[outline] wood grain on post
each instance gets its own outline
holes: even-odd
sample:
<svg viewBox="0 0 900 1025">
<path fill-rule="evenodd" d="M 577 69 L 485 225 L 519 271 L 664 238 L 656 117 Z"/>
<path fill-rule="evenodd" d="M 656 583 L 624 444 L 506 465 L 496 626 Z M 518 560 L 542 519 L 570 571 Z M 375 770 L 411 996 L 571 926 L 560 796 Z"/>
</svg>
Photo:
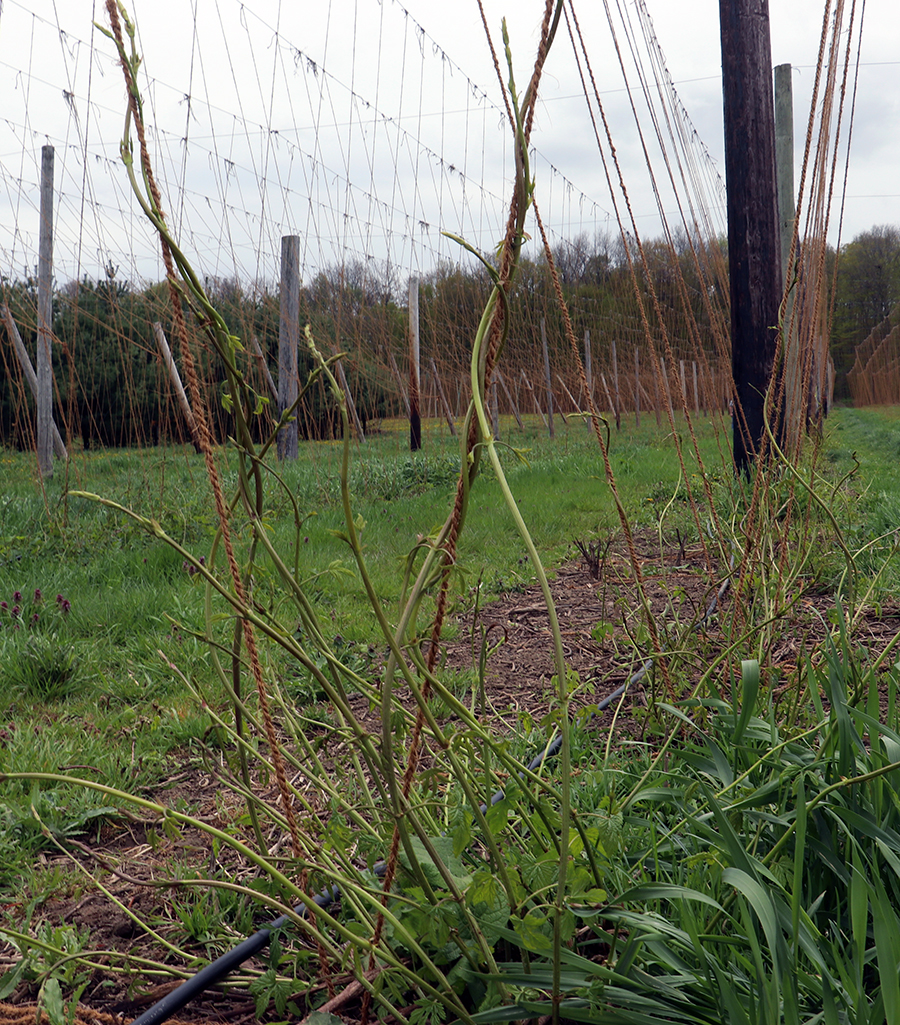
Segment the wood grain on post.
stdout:
<svg viewBox="0 0 900 1025">
<path fill-rule="evenodd" d="M 251 334 L 251 346 L 269 391 L 272 400 L 277 404 L 278 400 L 278 392 L 277 387 L 269 369 L 258 339 L 255 334 Z"/>
<path fill-rule="evenodd" d="M 781 253 L 776 190 L 774 109 L 768 0 L 719 0 L 723 78 L 732 358 L 736 403 L 733 449 L 735 468 L 745 474 L 758 453 L 764 437 L 765 398 L 774 372 L 779 306 L 782 293 Z M 776 438 L 782 439 L 781 417 L 773 426 Z"/>
<path fill-rule="evenodd" d="M 299 270 L 300 236 L 283 236 L 281 242 L 281 263 L 278 382 L 278 418 L 297 403 L 299 390 L 298 380 L 299 302 L 300 275 Z M 298 425 L 296 409 L 291 421 L 279 431 L 277 441 L 277 455 L 279 460 L 296 460 L 298 455 Z"/>
<path fill-rule="evenodd" d="M 52 362 L 52 298 L 53 226 L 53 192 L 54 148 L 46 144 L 42 148 L 38 283 L 38 313 L 36 358 L 37 452 L 38 465 L 42 477 L 49 478 L 53 473 L 52 446 L 52 399 L 53 385 Z"/>
</svg>

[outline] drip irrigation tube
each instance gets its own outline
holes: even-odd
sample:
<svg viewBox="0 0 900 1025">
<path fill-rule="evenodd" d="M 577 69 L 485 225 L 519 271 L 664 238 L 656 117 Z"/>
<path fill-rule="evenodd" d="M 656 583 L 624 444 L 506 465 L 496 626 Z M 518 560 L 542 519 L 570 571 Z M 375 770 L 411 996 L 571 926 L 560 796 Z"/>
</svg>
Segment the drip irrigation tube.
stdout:
<svg viewBox="0 0 900 1025">
<path fill-rule="evenodd" d="M 187 1005 L 206 989 L 220 981 L 232 971 L 267 947 L 273 934 L 290 922 L 290 917 L 284 914 L 205 967 L 155 1004 L 133 1021 L 131 1025 L 159 1025 Z M 598 703 L 597 710 L 591 718 L 603 712 L 615 701 L 624 696 L 629 688 L 640 681 L 650 670 L 654 660 L 649 660 L 624 683 Z M 527 764 L 527 771 L 536 771 L 547 759 L 557 756 L 561 747 L 563 736 L 559 735 Z M 314 895 L 312 899 L 322 909 L 340 898 L 340 889 L 336 884 Z M 492 796 L 490 804 L 494 806 L 505 798 L 505 792 L 501 789 Z M 387 868 L 383 861 L 374 866 L 375 875 L 382 876 Z M 302 904 L 294 908 L 296 914 L 303 915 L 306 909 Z M 484 803 L 480 808 L 483 814 L 488 806 Z"/>
</svg>

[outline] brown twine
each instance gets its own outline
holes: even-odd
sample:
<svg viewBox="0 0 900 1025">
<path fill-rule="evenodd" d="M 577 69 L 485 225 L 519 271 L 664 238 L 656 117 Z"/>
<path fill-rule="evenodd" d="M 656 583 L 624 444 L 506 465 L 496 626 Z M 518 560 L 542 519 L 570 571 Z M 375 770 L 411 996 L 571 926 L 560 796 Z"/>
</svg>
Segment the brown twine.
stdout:
<svg viewBox="0 0 900 1025">
<path fill-rule="evenodd" d="M 664 350 L 671 366 L 675 366 L 675 359 L 658 296 L 649 273 L 649 267 L 610 130 L 578 19 L 573 7 L 572 18 L 603 125 L 612 160 L 628 214 L 641 263 L 648 270 L 646 286 L 663 341 Z M 706 545 L 703 527 L 683 455 L 681 443 L 670 404 L 666 402 L 666 412 L 669 420 L 680 468 L 708 571 L 713 574 L 713 565 Z M 663 379 L 656 348 L 630 248 L 626 245 L 624 250 L 630 273 L 633 291 L 657 380 Z M 682 408 L 706 493 L 707 503 L 719 537 L 723 536 L 714 503 L 710 484 L 706 473 L 684 390 L 678 381 Z M 613 190 L 594 115 L 588 100 L 588 107 L 594 132 L 604 165 L 611 197 Z M 626 72 L 617 36 L 613 33 L 614 44 L 621 70 Z M 579 59 L 578 66 L 586 101 L 588 93 Z M 618 208 L 614 202 L 620 233 L 626 237 Z M 655 177 L 647 161 L 647 165 L 656 191 Z M 570 37 L 577 57 L 577 48 L 570 28 Z M 635 103 L 628 92 L 633 111 Z M 741 415 L 739 403 L 735 403 Z M 638 129 L 643 143 L 643 135 Z"/>
<path fill-rule="evenodd" d="M 628 549 L 636 584 L 644 607 L 646 621 L 654 651 L 658 653 L 662 651 L 659 641 L 655 622 L 646 596 L 644 580 L 630 524 L 619 496 L 614 474 L 600 426 L 600 419 L 596 411 L 593 398 L 587 385 L 586 375 L 554 260 L 536 199 L 533 204 L 535 216 L 539 227 L 557 301 L 563 320 L 565 333 L 574 354 L 581 382 L 589 401 L 592 426 L 601 450 L 608 485 L 613 495 Z M 676 696 L 665 659 L 660 658 L 656 661 L 661 670 L 668 693 L 673 700 Z"/>
<path fill-rule="evenodd" d="M 213 455 L 211 438 L 200 386 L 181 303 L 181 293 L 170 247 L 161 230 L 159 235 L 176 328 L 189 387 L 200 446 L 213 493 L 229 569 L 236 596 L 241 605 L 247 606 L 247 595 L 235 554 L 229 526 L 229 515 Z M 283 810 L 289 828 L 294 856 L 299 860 L 304 857 L 282 754 L 274 724 L 252 624 L 248 619 L 242 617 L 241 622 L 251 670 L 257 691 Z M 106 0 L 106 7 L 120 56 L 120 62 L 127 85 L 129 105 L 139 141 L 142 169 L 153 200 L 156 215 L 163 224 L 165 220 L 160 194 L 150 161 L 138 99 L 138 90 L 127 62 L 116 0 Z M 316 937 L 323 976 L 331 995 L 335 994 L 324 948 Z M 301 874 L 301 888 L 306 888 L 306 871 Z"/>
<path fill-rule="evenodd" d="M 504 333 L 508 313 L 507 300 L 521 240 L 518 225 L 524 188 L 524 156 L 516 139 L 516 183 L 511 200 L 498 274 L 498 302 L 492 318 L 486 343 L 482 385 L 484 394 L 488 393 Z M 442 576 L 432 628 L 426 665 L 430 674 L 436 662 L 446 611 L 451 571 L 456 559 L 457 545 L 465 508 L 465 496 L 475 474 L 475 467 L 469 470 L 466 459 L 460 472 L 447 538 L 443 546 Z M 527 93 L 523 139 L 526 152 L 532 126 L 540 79 L 555 29 L 550 30 L 555 0 L 546 0 L 539 47 Z M 420 762 L 422 732 L 425 720 L 424 711 L 420 703 L 413 728 L 402 785 L 403 800 L 407 799 Z M 400 830 L 395 826 L 383 881 L 381 903 L 386 905 L 396 871 L 400 844 Z M 479 8 L 511 126 L 516 127 L 482 5 L 479 0 Z M 474 452 L 479 440 L 477 417 L 471 417 L 466 440 L 466 454 Z M 363 997 L 360 1017 L 361 1025 L 367 1025 L 371 1004 L 371 996 L 367 990 Z M 373 934 L 373 947 L 377 947 L 383 931 L 384 917 L 380 912 Z M 426 677 L 422 690 L 423 702 L 431 693 L 430 682 Z M 374 951 L 370 956 L 370 969 L 375 963 Z"/>
</svg>

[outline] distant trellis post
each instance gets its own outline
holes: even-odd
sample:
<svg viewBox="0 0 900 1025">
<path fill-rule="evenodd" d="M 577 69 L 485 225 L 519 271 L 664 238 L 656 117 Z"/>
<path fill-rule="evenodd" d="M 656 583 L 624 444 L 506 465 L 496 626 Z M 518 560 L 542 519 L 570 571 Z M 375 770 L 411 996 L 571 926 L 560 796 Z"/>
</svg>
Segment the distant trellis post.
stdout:
<svg viewBox="0 0 900 1025">
<path fill-rule="evenodd" d="M 52 266 L 53 244 L 53 190 L 54 148 L 46 144 L 42 149 L 42 164 L 40 202 L 39 260 L 38 277 L 38 311 L 36 368 L 37 390 L 37 454 L 39 469 L 42 477 L 49 478 L 53 473 L 52 446 L 52 395 L 53 385 L 52 362 Z"/>
<path fill-rule="evenodd" d="M 410 367 L 409 390 L 410 422 L 410 451 L 419 451 L 422 447 L 420 401 L 420 386 L 421 382 L 420 365 L 419 313 L 418 300 L 419 296 L 418 279 L 417 275 L 411 275 L 409 282 L 409 311 Z"/>
<path fill-rule="evenodd" d="M 280 314 L 279 327 L 278 396 L 278 413 L 279 417 L 296 403 L 298 396 L 299 287 L 299 264 L 300 236 L 283 236 L 281 250 Z M 279 431 L 277 442 L 277 455 L 279 460 L 296 460 L 298 453 L 298 427 L 296 409 L 292 421 Z"/>
</svg>

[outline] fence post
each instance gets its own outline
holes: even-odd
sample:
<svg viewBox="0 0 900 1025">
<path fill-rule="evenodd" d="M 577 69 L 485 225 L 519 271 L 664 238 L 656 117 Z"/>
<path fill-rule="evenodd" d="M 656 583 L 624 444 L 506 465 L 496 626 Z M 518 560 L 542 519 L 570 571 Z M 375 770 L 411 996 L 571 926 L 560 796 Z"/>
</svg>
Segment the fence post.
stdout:
<svg viewBox="0 0 900 1025">
<path fill-rule="evenodd" d="M 40 199 L 39 262 L 38 275 L 38 312 L 36 366 L 37 394 L 37 458 L 41 477 L 48 478 L 53 476 L 52 444 L 52 398 L 53 386 L 52 363 L 52 268 L 53 246 L 53 193 L 54 149 L 49 145 L 43 145 L 42 152 Z"/>
<path fill-rule="evenodd" d="M 281 242 L 281 266 L 278 381 L 278 418 L 297 402 L 298 395 L 299 285 L 299 264 L 300 236 L 283 236 Z M 298 419 L 296 409 L 291 422 L 279 431 L 277 441 L 277 456 L 279 460 L 295 460 L 298 455 Z"/>
</svg>

